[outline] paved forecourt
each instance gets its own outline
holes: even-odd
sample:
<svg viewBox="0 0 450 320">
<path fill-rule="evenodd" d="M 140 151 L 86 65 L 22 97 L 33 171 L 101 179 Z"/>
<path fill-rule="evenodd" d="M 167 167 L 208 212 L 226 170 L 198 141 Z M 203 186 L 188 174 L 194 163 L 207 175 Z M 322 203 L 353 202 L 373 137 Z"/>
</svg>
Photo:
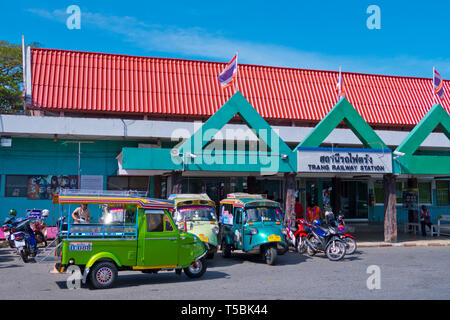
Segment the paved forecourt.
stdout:
<svg viewBox="0 0 450 320">
<path fill-rule="evenodd" d="M 49 273 L 53 266 L 51 262 L 24 264 L 12 250 L 2 247 L 0 251 L 0 282 L 2 286 L 0 293 L 0 299 L 182 299 L 254 299 L 258 300 L 273 299 L 450 299 L 450 283 L 448 279 L 448 261 L 450 261 L 450 247 L 415 247 L 363 248 L 339 262 L 329 261 L 325 256 L 320 254 L 312 258 L 292 252 L 278 257 L 278 264 L 274 266 L 266 265 L 255 256 L 235 252 L 229 260 L 217 255 L 213 260 L 209 260 L 209 269 L 201 279 L 192 280 L 184 275 L 179 276 L 172 272 L 164 272 L 154 275 L 137 272 L 119 272 L 119 278 L 116 287 L 108 290 L 93 290 L 87 286 L 77 289 L 68 290 L 66 281 L 69 275 Z M 369 290 L 367 286 L 368 278 L 372 276 L 373 265 L 379 267 L 380 275 L 380 289 Z"/>
</svg>

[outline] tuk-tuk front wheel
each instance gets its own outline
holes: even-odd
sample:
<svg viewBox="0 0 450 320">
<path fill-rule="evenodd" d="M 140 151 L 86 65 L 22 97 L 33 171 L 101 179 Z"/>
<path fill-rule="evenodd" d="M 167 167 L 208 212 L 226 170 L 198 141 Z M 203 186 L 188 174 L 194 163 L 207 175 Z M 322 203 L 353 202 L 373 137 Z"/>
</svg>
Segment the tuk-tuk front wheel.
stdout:
<svg viewBox="0 0 450 320">
<path fill-rule="evenodd" d="M 206 271 L 207 267 L 206 259 L 202 258 L 193 262 L 189 267 L 183 269 L 186 275 L 191 278 L 198 278 L 202 276 Z"/>
<path fill-rule="evenodd" d="M 107 261 L 103 261 L 96 263 L 90 273 L 90 279 L 93 286 L 98 289 L 104 289 L 112 287 L 116 280 L 118 275 L 118 271 L 116 266 L 114 263 Z"/>
<path fill-rule="evenodd" d="M 274 265 L 277 257 L 277 252 L 276 248 L 272 247 L 266 247 L 264 250 L 263 255 L 265 262 L 270 265 Z"/>
</svg>

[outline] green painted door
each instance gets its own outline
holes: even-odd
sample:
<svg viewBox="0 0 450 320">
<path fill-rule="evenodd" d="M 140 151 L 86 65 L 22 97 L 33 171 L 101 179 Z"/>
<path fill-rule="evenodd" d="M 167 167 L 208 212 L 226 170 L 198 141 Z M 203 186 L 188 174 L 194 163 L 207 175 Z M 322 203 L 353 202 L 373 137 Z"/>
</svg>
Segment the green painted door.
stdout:
<svg viewBox="0 0 450 320">
<path fill-rule="evenodd" d="M 145 210 L 144 217 L 145 217 L 143 247 L 143 266 L 148 267 L 159 267 L 164 268 L 178 266 L 179 235 L 178 231 L 174 228 L 173 221 L 169 218 L 169 214 L 163 210 L 153 209 L 151 210 Z"/>
</svg>

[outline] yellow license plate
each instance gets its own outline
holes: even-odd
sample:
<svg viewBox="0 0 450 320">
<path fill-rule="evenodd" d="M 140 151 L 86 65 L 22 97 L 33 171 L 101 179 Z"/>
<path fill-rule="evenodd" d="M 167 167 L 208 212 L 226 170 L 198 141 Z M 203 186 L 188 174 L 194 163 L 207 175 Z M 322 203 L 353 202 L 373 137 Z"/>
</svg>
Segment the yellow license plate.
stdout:
<svg viewBox="0 0 450 320">
<path fill-rule="evenodd" d="M 277 235 L 271 234 L 273 235 L 268 236 L 268 240 L 272 242 L 281 242 L 281 237 Z"/>
<path fill-rule="evenodd" d="M 200 237 L 200 240 L 203 242 L 208 242 L 209 240 L 209 238 L 207 237 Z"/>
</svg>

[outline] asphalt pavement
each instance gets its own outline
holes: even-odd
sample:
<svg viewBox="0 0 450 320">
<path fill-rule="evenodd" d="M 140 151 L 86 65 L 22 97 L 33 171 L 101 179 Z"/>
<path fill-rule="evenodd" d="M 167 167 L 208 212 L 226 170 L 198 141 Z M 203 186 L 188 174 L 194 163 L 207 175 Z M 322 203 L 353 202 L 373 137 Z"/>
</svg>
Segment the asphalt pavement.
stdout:
<svg viewBox="0 0 450 320">
<path fill-rule="evenodd" d="M 161 272 L 157 274 L 146 274 L 139 272 L 119 272 L 119 277 L 115 287 L 107 290 L 95 290 L 87 285 L 77 289 L 67 289 L 68 274 L 52 274 L 53 261 L 37 262 L 25 264 L 8 248 L 0 248 L 0 299 L 165 299 L 188 300 L 195 299 L 238 299 L 267 300 L 286 299 L 450 299 L 450 282 L 448 276 L 448 263 L 450 259 L 450 247 L 388 247 L 386 248 L 363 248 L 339 262 L 331 262 L 322 254 L 312 257 L 291 252 L 279 257 L 277 265 L 269 266 L 262 262 L 257 256 L 235 252 L 230 259 L 221 258 L 220 253 L 212 260 L 208 260 L 208 270 L 202 278 L 193 280 L 183 274 L 179 276 L 172 272 Z M 375 278 L 374 270 L 379 270 L 379 283 Z"/>
</svg>

